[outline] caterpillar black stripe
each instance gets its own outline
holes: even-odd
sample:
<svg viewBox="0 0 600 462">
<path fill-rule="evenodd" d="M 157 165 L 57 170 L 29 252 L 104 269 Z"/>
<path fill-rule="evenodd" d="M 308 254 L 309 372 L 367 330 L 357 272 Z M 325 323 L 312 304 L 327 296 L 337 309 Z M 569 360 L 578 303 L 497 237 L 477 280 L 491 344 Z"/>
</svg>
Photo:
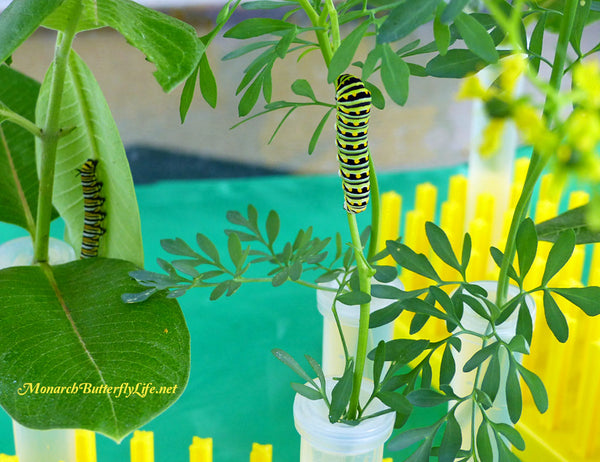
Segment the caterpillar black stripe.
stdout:
<svg viewBox="0 0 600 462">
<path fill-rule="evenodd" d="M 102 209 L 105 199 L 100 194 L 103 184 L 96 179 L 96 172 L 97 160 L 88 159 L 78 171 L 81 176 L 81 182 L 83 191 L 84 205 L 84 221 L 81 251 L 80 258 L 92 258 L 98 255 L 100 237 L 105 233 L 105 229 L 101 225 L 106 215 Z"/>
<path fill-rule="evenodd" d="M 345 199 L 344 209 L 352 213 L 358 213 L 364 211 L 368 205 L 370 187 L 369 178 L 369 155 L 367 135 L 369 118 L 371 106 L 371 94 L 360 79 L 350 74 L 341 74 L 336 81 L 336 107 L 337 111 L 336 128 L 336 142 L 338 150 L 338 158 Z"/>
</svg>

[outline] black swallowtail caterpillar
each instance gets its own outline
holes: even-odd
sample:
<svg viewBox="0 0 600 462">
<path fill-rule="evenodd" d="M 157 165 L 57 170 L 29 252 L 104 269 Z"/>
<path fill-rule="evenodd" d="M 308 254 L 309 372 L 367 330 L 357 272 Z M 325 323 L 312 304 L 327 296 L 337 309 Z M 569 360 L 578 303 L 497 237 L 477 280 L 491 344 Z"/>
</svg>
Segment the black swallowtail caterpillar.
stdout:
<svg viewBox="0 0 600 462">
<path fill-rule="evenodd" d="M 102 209 L 105 199 L 100 194 L 102 187 L 102 183 L 96 180 L 96 168 L 98 160 L 88 159 L 78 171 L 81 176 L 84 202 L 84 221 L 81 251 L 80 258 L 89 258 L 98 256 L 99 243 L 100 237 L 105 233 L 105 229 L 101 225 L 106 215 Z"/>
<path fill-rule="evenodd" d="M 369 154 L 367 136 L 368 125 L 371 106 L 371 94 L 360 79 L 350 74 L 341 74 L 336 81 L 336 106 L 337 110 L 336 131 L 336 142 L 338 150 L 338 158 L 343 185 L 345 200 L 344 209 L 352 213 L 359 213 L 366 209 L 369 198 Z"/>
</svg>

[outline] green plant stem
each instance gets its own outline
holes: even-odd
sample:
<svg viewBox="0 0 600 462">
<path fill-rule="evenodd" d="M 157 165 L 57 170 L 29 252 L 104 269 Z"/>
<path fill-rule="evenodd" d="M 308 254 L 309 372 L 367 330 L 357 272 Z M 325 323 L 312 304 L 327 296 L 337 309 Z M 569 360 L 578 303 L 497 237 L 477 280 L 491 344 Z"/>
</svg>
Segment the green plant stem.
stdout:
<svg viewBox="0 0 600 462">
<path fill-rule="evenodd" d="M 367 352 L 370 311 L 370 303 L 360 304 L 359 329 L 353 381 L 353 387 L 349 405 L 348 416 L 348 420 L 356 420 L 359 402 L 360 391 L 363 375 Z M 359 278 L 360 291 L 369 294 L 371 293 L 371 278 L 373 274 L 372 270 L 368 265 L 362 253 L 362 247 L 355 214 L 351 213 L 347 213 L 349 226 L 354 250 Z"/>
<path fill-rule="evenodd" d="M 314 27 L 318 28 L 315 32 L 325 63 L 328 67 L 333 55 L 332 47 L 327 35 L 327 23 L 326 21 L 328 8 L 324 8 L 322 14 L 319 16 L 310 3 L 306 0 L 299 0 L 299 3 Z"/>
<path fill-rule="evenodd" d="M 333 0 L 326 0 L 326 7 L 330 19 L 331 31 L 331 35 L 332 45 L 334 52 L 339 47 L 341 43 L 341 39 L 337 11 L 333 2 Z"/>
<path fill-rule="evenodd" d="M 381 200 L 377 176 L 369 149 L 368 153 L 369 155 L 369 169 L 371 212 L 371 232 L 369 248 L 367 255 L 367 259 L 369 260 L 381 249 L 378 249 L 380 229 L 381 225 Z"/>
<path fill-rule="evenodd" d="M 57 145 L 60 134 L 59 119 L 65 78 L 68 60 L 76 30 L 77 25 L 83 6 L 81 2 L 76 2 L 68 28 L 64 32 L 58 34 L 47 112 L 46 123 L 42 130 L 41 143 L 40 178 L 34 253 L 34 262 L 46 262 L 48 258 L 48 246 L 51 216 Z"/>
<path fill-rule="evenodd" d="M 527 213 L 534 188 L 548 160 L 548 156 L 543 156 L 534 150 L 526 176 L 525 183 L 514 212 L 508 236 L 502 264 L 500 270 L 498 281 L 497 298 L 496 302 L 498 306 L 504 306 L 507 296 L 509 283 L 508 270 L 514 259 L 516 251 L 516 236 L 518 228 Z M 550 87 L 556 91 L 560 89 L 567 56 L 567 50 L 578 4 L 578 0 L 566 0 L 565 9 L 562 17 L 557 45 L 555 51 L 554 60 L 550 82 Z M 548 124 L 552 124 L 556 110 L 556 104 L 553 98 L 546 98 L 543 114 Z"/>
<path fill-rule="evenodd" d="M 24 129 L 28 131 L 35 136 L 40 137 L 42 136 L 42 130 L 36 125 L 32 122 L 26 118 L 14 112 L 7 108 L 0 108 L 0 120 L 4 119 L 5 120 L 12 122 Z"/>
</svg>

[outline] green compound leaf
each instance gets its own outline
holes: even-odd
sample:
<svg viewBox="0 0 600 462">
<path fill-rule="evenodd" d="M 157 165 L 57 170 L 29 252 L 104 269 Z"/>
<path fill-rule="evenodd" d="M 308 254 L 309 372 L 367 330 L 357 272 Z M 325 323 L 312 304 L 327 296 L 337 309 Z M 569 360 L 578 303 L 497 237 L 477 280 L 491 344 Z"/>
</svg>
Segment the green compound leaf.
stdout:
<svg viewBox="0 0 600 462">
<path fill-rule="evenodd" d="M 403 394 L 394 392 L 384 391 L 380 392 L 375 396 L 381 400 L 381 401 L 392 409 L 398 414 L 402 416 L 407 416 L 411 414 L 413 408 L 411 404 L 407 398 Z"/>
<path fill-rule="evenodd" d="M 273 244 L 277 237 L 279 233 L 280 227 L 280 219 L 278 214 L 272 209 L 267 216 L 266 225 L 266 229 L 269 245 Z"/>
<path fill-rule="evenodd" d="M 440 258 L 443 262 L 460 272 L 462 268 L 454 252 L 447 236 L 443 230 L 432 222 L 427 222 L 425 226 L 427 237 L 433 250 Z"/>
<path fill-rule="evenodd" d="M 482 421 L 478 429 L 476 438 L 477 452 L 481 460 L 489 461 L 493 460 L 493 452 L 492 447 L 491 436 L 488 429 L 488 425 L 486 421 Z"/>
<path fill-rule="evenodd" d="M 503 423 L 494 423 L 493 426 L 496 431 L 506 437 L 511 444 L 517 449 L 521 451 L 525 451 L 525 442 L 519 432 L 513 426 Z"/>
<path fill-rule="evenodd" d="M 493 403 L 499 390 L 501 374 L 499 356 L 500 355 L 496 354 L 491 356 L 487 369 L 485 372 L 481 388 L 482 392 L 483 390 Z"/>
<path fill-rule="evenodd" d="M 181 94 L 180 101 L 180 120 L 182 124 L 184 123 L 188 112 L 192 102 L 195 90 L 196 82 L 198 79 L 198 75 L 199 67 L 197 67 L 192 74 L 188 78 L 185 83 Z"/>
<path fill-rule="evenodd" d="M 378 389 L 385 361 L 385 343 L 382 339 L 378 344 L 375 350 L 373 364 L 373 376 L 374 388 Z"/>
<path fill-rule="evenodd" d="M 416 358 L 428 348 L 429 344 L 429 340 L 394 339 L 386 343 L 385 356 L 385 361 L 393 361 L 399 364 L 407 364 Z M 374 358 L 373 352 L 370 352 L 368 356 L 370 360 Z"/>
<path fill-rule="evenodd" d="M 331 423 L 338 422 L 344 413 L 350 400 L 353 388 L 353 363 L 351 359 L 347 364 L 343 375 L 333 388 L 331 395 L 331 405 L 329 415 L 329 419 Z"/>
<path fill-rule="evenodd" d="M 388 451 L 398 451 L 406 448 L 429 437 L 432 438 L 439 427 L 439 423 L 432 426 L 410 429 L 400 433 L 391 439 L 387 444 Z M 429 455 L 427 455 L 427 460 Z"/>
<path fill-rule="evenodd" d="M 441 280 L 433 267 L 425 255 L 416 253 L 406 245 L 393 241 L 386 241 L 386 247 L 392 257 L 401 267 L 424 276 L 437 282 L 441 282 Z"/>
<path fill-rule="evenodd" d="M 409 87 L 409 81 L 410 71 L 408 66 L 404 60 L 394 52 L 387 43 L 383 49 L 383 54 L 381 72 L 381 77 L 385 90 L 393 101 L 402 106 L 406 103 L 408 97 Z"/>
<path fill-rule="evenodd" d="M 331 113 L 335 109 L 331 107 L 322 118 L 313 133 L 309 142 L 308 153 L 311 154 L 314 152 L 316 145 L 321 134 Z"/>
<path fill-rule="evenodd" d="M 297 374 L 303 379 L 308 382 L 312 382 L 312 379 L 297 362 L 290 354 L 280 349 L 276 348 L 272 350 L 272 354 L 278 359 L 293 370 Z"/>
<path fill-rule="evenodd" d="M 530 269 L 534 261 L 536 256 L 538 240 L 534 223 L 530 218 L 526 218 L 519 226 L 516 238 L 516 248 L 518 257 L 519 273 L 521 280 L 523 280 Z"/>
<path fill-rule="evenodd" d="M 228 250 L 230 258 L 236 269 L 241 267 L 244 263 L 243 258 L 243 253 L 240 239 L 235 233 L 231 233 L 228 238 Z"/>
<path fill-rule="evenodd" d="M 327 79 L 328 83 L 332 83 L 337 77 L 345 71 L 350 64 L 359 45 L 367 30 L 370 25 L 370 21 L 365 21 L 354 30 L 343 40 L 333 56 L 329 65 Z"/>
<path fill-rule="evenodd" d="M 518 422 L 520 418 L 522 410 L 522 397 L 518 374 L 517 373 L 514 360 L 510 362 L 510 364 L 506 384 L 506 389 L 507 407 L 512 424 Z"/>
<path fill-rule="evenodd" d="M 428 389 L 418 389 L 410 392 L 407 396 L 408 401 L 414 406 L 423 407 L 434 407 L 446 403 L 452 399 L 451 397 L 441 394 L 434 390 Z"/>
<path fill-rule="evenodd" d="M 248 87 L 240 100 L 238 107 L 238 115 L 242 117 L 246 116 L 253 109 L 257 102 L 260 95 L 261 88 L 263 87 L 264 80 L 267 73 L 269 73 L 269 66 L 267 65 L 254 80 Z"/>
<path fill-rule="evenodd" d="M 497 354 L 498 348 L 498 343 L 493 343 L 481 349 L 474 353 L 472 357 L 466 362 L 463 368 L 463 372 L 469 372 L 480 366 L 489 356 Z"/>
<path fill-rule="evenodd" d="M 440 55 L 444 55 L 447 53 L 451 40 L 451 34 L 449 26 L 441 21 L 437 14 L 434 19 L 433 26 L 434 38 Z"/>
<path fill-rule="evenodd" d="M 212 107 L 215 108 L 217 104 L 217 83 L 206 54 L 205 52 L 200 59 L 199 68 L 199 82 L 201 93 L 206 102 Z"/>
<path fill-rule="evenodd" d="M 499 56 L 492 38 L 488 33 L 484 26 L 471 16 L 465 13 L 460 13 L 455 19 L 455 24 L 462 38 L 469 49 L 478 56 L 488 63 L 498 62 Z"/>
<path fill-rule="evenodd" d="M 469 2 L 471 0 L 450 0 L 444 9 L 441 15 L 440 20 L 443 24 L 451 24 L 455 17 L 460 13 L 461 13 L 464 8 Z"/>
<path fill-rule="evenodd" d="M 562 231 L 572 230 L 575 232 L 576 240 L 576 244 L 584 244 L 600 242 L 600 230 L 591 228 L 588 224 L 591 206 L 585 205 L 567 211 L 551 219 L 538 224 L 536 227 L 539 239 L 545 241 L 555 242 Z"/>
<path fill-rule="evenodd" d="M 426 66 L 427 75 L 444 78 L 463 78 L 470 74 L 477 72 L 485 67 L 488 63 L 482 58 L 470 50 L 464 49 L 451 49 L 444 55 L 439 55 L 430 60 Z M 508 51 L 500 51 L 498 56 L 503 57 L 507 55 Z"/>
<path fill-rule="evenodd" d="M 320 391 L 306 385 L 298 383 L 292 382 L 291 386 L 294 391 L 310 400 L 318 400 L 323 398 Z"/>
<path fill-rule="evenodd" d="M 99 256 L 122 259 L 143 267 L 143 252 L 139 212 L 129 165 L 119 133 L 103 95 L 90 70 L 73 50 L 69 55 L 59 122 L 60 127 L 76 127 L 71 133 L 60 138 L 58 142 L 53 203 L 66 223 L 65 240 L 75 249 L 80 249 L 84 216 L 81 180 L 77 172 L 88 158 L 99 160 L 96 170 L 97 180 L 103 183 L 101 194 L 106 200 L 103 206 L 106 216 L 102 225 L 107 231 L 100 239 Z M 52 72 L 51 66 L 41 87 L 36 112 L 37 125 L 44 127 L 47 116 Z"/>
<path fill-rule="evenodd" d="M 359 305 L 369 303 L 371 300 L 371 296 L 367 293 L 356 291 L 348 292 L 338 296 L 336 299 L 339 302 L 350 306 L 355 305 Z"/>
<path fill-rule="evenodd" d="M 369 321 L 369 328 L 375 328 L 389 323 L 396 319 L 400 315 L 404 309 L 401 301 L 396 301 L 387 306 L 372 313 L 371 313 Z"/>
<path fill-rule="evenodd" d="M 315 359 L 310 356 L 306 354 L 305 357 L 309 363 L 311 367 L 315 372 L 316 373 L 320 383 L 322 389 L 324 390 L 326 385 L 326 382 L 323 370 L 319 364 Z"/>
<path fill-rule="evenodd" d="M 227 31 L 224 36 L 228 38 L 241 39 L 245 39 L 287 30 L 296 27 L 295 25 L 282 20 L 267 18 L 249 18 L 239 23 Z"/>
<path fill-rule="evenodd" d="M 550 329 L 558 340 L 563 343 L 567 341 L 569 332 L 568 325 L 565 317 L 561 310 L 549 291 L 545 290 L 543 298 L 544 310 L 546 321 Z"/>
<path fill-rule="evenodd" d="M 121 294 L 138 290 L 140 286 L 127 275 L 136 266 L 121 260 L 94 258 L 57 266 L 15 267 L 0 271 L 0 289 L 1 299 L 0 322 L 5 328 L 0 340 L 0 404 L 12 417 L 25 426 L 41 429 L 54 428 L 82 428 L 95 431 L 119 441 L 169 407 L 182 393 L 187 383 L 190 365 L 190 338 L 183 315 L 176 301 L 158 296 L 138 304 L 126 304 L 121 301 Z M 124 383 L 172 387 L 169 393 L 149 393 L 142 397 L 142 388 L 127 398 L 119 387 Z M 78 393 L 31 393 L 21 396 L 29 384 L 38 385 L 43 386 L 79 386 Z M 116 387 L 99 393 L 85 393 L 86 383 L 91 387 Z M 127 351 L 127 361 L 123 360 L 123 353 Z"/>
<path fill-rule="evenodd" d="M 550 251 L 547 258 L 546 265 L 542 278 L 541 286 L 546 286 L 552 278 L 569 260 L 573 252 L 575 245 L 575 234 L 571 229 L 560 233 L 556 241 Z"/>
<path fill-rule="evenodd" d="M 530 63 L 533 71 L 537 74 L 540 66 L 543 47 L 543 41 L 547 16 L 547 13 L 543 13 L 540 17 L 532 33 L 531 34 L 531 38 L 529 44 L 529 52 L 532 56 Z"/>
<path fill-rule="evenodd" d="M 40 2 L 39 0 L 13 0 L 4 10 L 0 15 L 0 63 L 2 63 L 39 27 L 46 17 L 52 13 L 65 0 L 48 0 Z"/>
<path fill-rule="evenodd" d="M 594 286 L 589 287 L 573 288 L 553 288 L 551 290 L 565 298 L 580 308 L 589 316 L 595 316 L 600 314 L 600 287 Z"/>
<path fill-rule="evenodd" d="M 548 396 L 544 385 L 540 378 L 533 372 L 525 368 L 524 366 L 517 364 L 518 371 L 530 390 L 536 406 L 540 413 L 545 413 L 548 408 Z"/>
<path fill-rule="evenodd" d="M 0 221 L 17 225 L 32 232 L 37 209 L 38 189 L 39 184 L 36 168 L 34 136 L 24 129 L 10 122 L 4 122 L 0 127 L 0 131 L 5 141 L 0 144 L 0 208 Z M 35 120 L 35 108 L 40 87 L 39 83 L 5 65 L 0 65 L 0 101 L 10 109 L 31 121 Z"/>
<path fill-rule="evenodd" d="M 422 0 L 418 2 L 403 2 L 393 9 L 381 26 L 377 38 L 377 43 L 383 43 L 394 42 L 403 38 L 433 18 L 438 4 L 442 0 Z"/>
<path fill-rule="evenodd" d="M 440 384 L 450 384 L 455 374 L 456 370 L 456 366 L 452 351 L 451 343 L 447 343 L 442 356 L 440 367 Z"/>
<path fill-rule="evenodd" d="M 313 90 L 309 82 L 305 79 L 297 79 L 292 83 L 291 88 L 294 93 L 299 96 L 304 96 L 316 102 L 317 101 Z"/>
<path fill-rule="evenodd" d="M 385 99 L 382 92 L 378 87 L 371 83 L 363 80 L 365 87 L 371 92 L 372 104 L 375 108 L 382 110 L 385 108 Z"/>
<path fill-rule="evenodd" d="M 453 462 L 460 449 L 462 442 L 462 435 L 460 426 L 455 418 L 454 413 L 450 413 L 447 418 L 447 422 L 443 437 L 439 448 L 438 457 L 439 462 Z"/>
</svg>

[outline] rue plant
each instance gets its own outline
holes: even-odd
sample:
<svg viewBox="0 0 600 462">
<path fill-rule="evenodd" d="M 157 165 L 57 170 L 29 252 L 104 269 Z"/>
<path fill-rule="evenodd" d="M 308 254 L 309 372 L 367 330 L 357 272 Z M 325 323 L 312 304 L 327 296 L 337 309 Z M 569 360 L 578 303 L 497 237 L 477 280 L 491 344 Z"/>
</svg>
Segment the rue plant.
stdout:
<svg viewBox="0 0 600 462">
<path fill-rule="evenodd" d="M 530 390 L 539 412 L 545 412 L 549 404 L 544 385 L 536 374 L 522 365 L 519 356 L 529 353 L 534 329 L 527 301 L 530 294 L 541 293 L 544 316 L 551 331 L 561 343 L 568 338 L 568 325 L 560 306 L 564 298 L 591 316 L 599 314 L 600 287 L 562 287 L 552 280 L 569 259 L 577 242 L 598 242 L 596 196 L 586 210 L 562 216 L 537 228 L 528 216 L 532 193 L 548 163 L 564 174 L 581 173 L 597 189 L 598 102 L 595 65 L 580 62 L 600 50 L 600 43 L 585 51 L 581 48 L 586 25 L 597 19 L 600 2 L 572 0 L 547 2 L 486 0 L 478 7 L 468 0 L 423 0 L 373 3 L 350 0 L 334 4 L 331 0 L 265 1 L 243 3 L 246 10 L 283 10 L 281 18 L 249 17 L 227 30 L 225 37 L 241 40 L 253 39 L 224 58 L 231 59 L 259 52 L 246 68 L 237 91 L 241 96 L 238 111 L 244 122 L 267 112 L 286 110 L 275 134 L 291 113 L 305 106 L 323 106 L 324 115 L 308 140 L 308 153 L 313 152 L 331 113 L 341 105 L 317 99 L 309 81 L 301 79 L 290 84 L 299 101 L 272 101 L 272 70 L 279 60 L 295 54 L 300 61 L 308 52 L 317 51 L 323 58 L 322 80 L 332 84 L 346 71 L 360 76 L 376 108 L 383 108 L 386 97 L 401 105 L 407 101 L 409 76 L 462 78 L 501 60 L 501 75 L 489 89 L 473 78 L 468 79 L 462 96 L 482 98 L 492 122 L 486 130 L 484 152 L 492 155 L 497 147 L 498 133 L 507 119 L 514 119 L 525 143 L 534 148 L 521 196 L 515 209 L 505 249 L 491 248 L 490 255 L 500 268 L 494 295 L 468 277 L 472 238 L 467 234 L 457 253 L 443 230 L 431 222 L 424 229 L 435 257 L 453 270 L 455 278 L 443 278 L 425 255 L 414 252 L 399 240 L 385 242 L 385 249 L 377 249 L 380 220 L 379 194 L 374 163 L 378 153 L 370 153 L 369 171 L 371 214 L 370 226 L 360 235 L 354 213 L 348 212 L 350 241 L 345 248 L 341 238 L 314 238 L 311 226 L 298 232 L 295 241 L 278 243 L 280 217 L 272 210 L 262 224 L 255 207 L 249 206 L 245 215 L 233 210 L 226 217 L 236 227 L 228 230 L 227 256 L 200 232 L 194 247 L 177 238 L 161 241 L 166 252 L 183 258 L 158 262 L 166 274 L 143 271 L 130 273 L 148 289 L 138 294 L 126 294 L 126 301 L 142 301 L 159 291 L 175 298 L 196 287 L 209 288 L 211 300 L 234 294 L 244 283 L 269 282 L 276 287 L 288 281 L 336 293 L 332 309 L 344 345 L 346 365 L 330 396 L 325 390 L 325 376 L 317 361 L 307 355 L 310 373 L 282 349 L 272 351 L 306 382 L 293 384 L 295 391 L 310 399 L 323 399 L 328 407 L 330 421 L 354 424 L 371 417 L 367 404 L 378 398 L 396 413 L 396 427 L 403 427 L 414 407 L 448 406 L 442 418 L 427 427 L 397 432 L 386 446 L 395 451 L 420 443 L 409 461 L 428 461 L 432 455 L 441 460 L 493 460 L 494 452 L 503 460 L 519 459 L 509 450 L 509 444 L 522 451 L 526 444 L 513 425 L 520 419 L 522 408 L 522 382 Z M 393 322 L 402 311 L 414 312 L 409 332 L 416 335 L 432 317 L 446 322 L 447 335 L 437 341 L 409 338 L 386 341 L 367 352 L 368 329 Z M 216 102 L 216 84 L 205 52 L 183 91 L 180 117 L 185 118 L 198 78 L 203 97 L 213 106 Z M 360 305 L 360 325 L 357 351 L 348 351 L 337 314 L 337 303 Z M 389 255 L 401 269 L 422 275 L 428 281 L 418 290 L 405 291 L 384 285 L 397 277 L 397 269 L 379 263 Z M 532 99 L 514 96 L 514 82 L 523 73 L 545 97 L 544 107 L 536 107 Z M 540 238 L 554 240 L 539 281 L 528 279 Z M 454 352 L 460 351 L 465 336 L 476 336 L 483 346 L 457 372 Z M 358 397 L 367 357 L 372 359 L 374 390 L 367 403 L 359 404 Z M 499 392 L 504 365 L 506 405 L 510 422 L 495 421 L 491 412 Z M 207 46 L 240 4 L 229 2 L 219 14 L 215 30 L 200 40 Z M 457 394 L 451 384 L 455 374 L 474 372 L 474 384 L 467 394 Z M 467 309 L 475 313 L 487 324 L 483 332 L 470 329 L 462 316 Z M 408 37 L 419 26 L 432 28 L 434 39 L 425 45 Z M 551 58 L 543 53 L 544 36 L 557 32 L 557 45 Z M 498 332 L 512 315 L 517 318 L 515 335 L 508 339 Z M 389 306 L 369 315 L 372 296 L 390 300 Z M 560 83 L 568 72 L 574 74 L 574 89 L 562 92 Z M 458 421 L 457 410 L 466 406 L 470 411 L 468 422 Z M 261 94 L 266 102 L 264 110 L 251 114 Z M 430 58 L 424 67 L 410 61 L 419 54 Z M 431 359 L 440 350 L 442 359 L 435 375 Z M 551 70 L 547 81 L 537 72 L 544 65 Z M 317 284 L 336 280 L 337 288 L 331 290 Z M 463 442 L 461 424 L 470 427 L 469 438 Z M 508 296 L 511 279 L 517 294 Z M 528 24 L 535 25 L 529 38 L 525 30 Z M 370 124 L 377 123 L 377 112 L 371 114 Z M 370 51 L 358 53 L 361 42 Z"/>
</svg>

